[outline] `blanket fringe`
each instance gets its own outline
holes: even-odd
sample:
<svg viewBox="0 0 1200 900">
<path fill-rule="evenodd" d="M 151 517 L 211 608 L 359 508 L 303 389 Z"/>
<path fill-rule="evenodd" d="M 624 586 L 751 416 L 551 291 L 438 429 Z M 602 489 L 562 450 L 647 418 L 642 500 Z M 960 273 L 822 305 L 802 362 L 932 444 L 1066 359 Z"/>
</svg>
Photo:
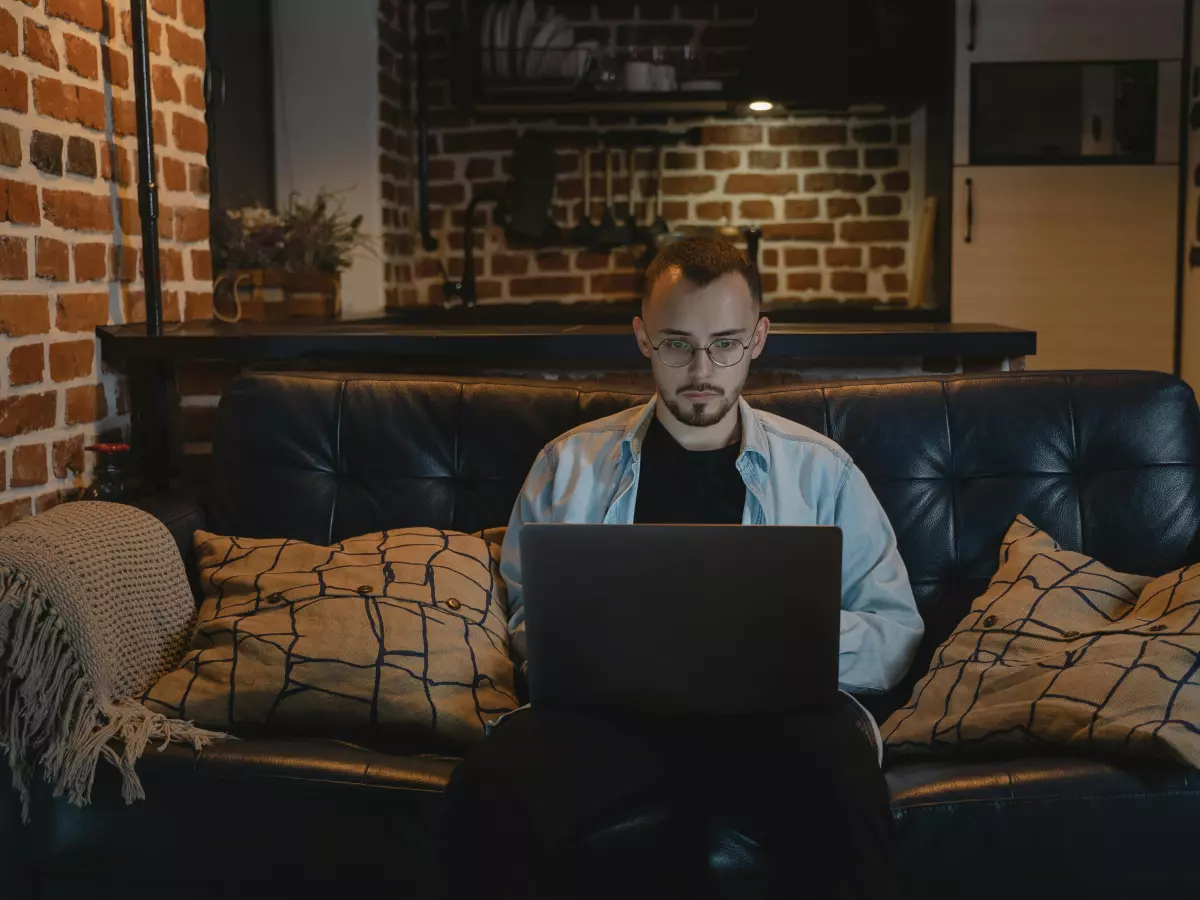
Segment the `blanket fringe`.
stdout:
<svg viewBox="0 0 1200 900">
<path fill-rule="evenodd" d="M 0 569 L 0 747 L 5 751 L 24 821 L 29 822 L 31 781 L 35 767 L 40 765 L 55 797 L 65 795 L 74 806 L 89 804 L 97 765 L 102 757 L 120 771 L 123 797 L 128 804 L 146 797 L 135 767 L 151 741 L 188 744 L 198 751 L 226 735 L 152 712 L 135 699 L 102 700 L 96 696 L 51 604 L 22 573 Z"/>
</svg>

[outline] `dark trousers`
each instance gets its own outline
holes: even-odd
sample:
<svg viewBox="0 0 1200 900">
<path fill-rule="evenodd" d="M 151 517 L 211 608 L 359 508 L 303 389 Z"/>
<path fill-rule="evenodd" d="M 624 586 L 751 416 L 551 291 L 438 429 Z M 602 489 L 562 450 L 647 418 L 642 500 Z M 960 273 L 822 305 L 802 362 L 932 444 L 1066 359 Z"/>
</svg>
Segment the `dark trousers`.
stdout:
<svg viewBox="0 0 1200 900">
<path fill-rule="evenodd" d="M 441 854 L 448 892 L 456 900 L 542 898 L 546 900 L 735 897 L 875 900 L 892 896 L 891 822 L 887 788 L 874 750 L 850 714 L 704 720 L 679 723 L 622 720 L 565 712 L 523 710 L 509 717 L 471 751 L 454 774 L 447 792 Z M 749 877 L 720 877 L 721 862 L 736 864 L 739 857 L 757 860 Z M 737 841 L 720 843 L 731 827 L 741 835 Z"/>
</svg>

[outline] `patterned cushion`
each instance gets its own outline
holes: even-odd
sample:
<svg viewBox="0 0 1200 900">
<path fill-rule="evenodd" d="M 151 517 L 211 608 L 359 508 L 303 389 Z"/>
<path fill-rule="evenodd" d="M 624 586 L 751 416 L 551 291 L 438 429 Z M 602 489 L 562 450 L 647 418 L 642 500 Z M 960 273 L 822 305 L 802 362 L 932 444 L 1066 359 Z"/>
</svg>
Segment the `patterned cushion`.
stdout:
<svg viewBox="0 0 1200 900">
<path fill-rule="evenodd" d="M 1083 554 L 1067 551 L 1023 517 L 1018 517 L 1003 540 L 999 568 L 989 587 L 934 656 L 929 672 L 917 683 L 909 704 L 893 713 L 881 730 L 891 753 L 929 753 L 1003 744 L 1173 756 L 1200 767 L 1200 564 L 1153 579 L 1115 572 Z"/>
<path fill-rule="evenodd" d="M 359 536 L 327 548 L 293 540 L 226 537 L 199 531 L 194 536 L 205 595 L 189 651 L 178 666 L 149 689 L 144 701 L 164 713 L 242 734 L 268 732 L 358 738 L 422 731 L 458 744 L 481 738 L 487 721 L 516 706 L 508 644 L 506 598 L 495 547 L 479 537 L 424 527 Z"/>
</svg>

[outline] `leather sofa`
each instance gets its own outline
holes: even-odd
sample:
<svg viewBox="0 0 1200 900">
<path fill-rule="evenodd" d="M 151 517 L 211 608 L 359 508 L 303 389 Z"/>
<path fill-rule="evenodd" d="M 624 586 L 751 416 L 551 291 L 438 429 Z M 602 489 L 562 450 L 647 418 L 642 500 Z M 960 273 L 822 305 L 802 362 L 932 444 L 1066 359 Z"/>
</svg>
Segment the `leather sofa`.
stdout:
<svg viewBox="0 0 1200 900">
<path fill-rule="evenodd" d="M 842 444 L 864 470 L 893 523 L 929 633 L 907 683 L 871 704 L 880 719 L 904 700 L 929 658 L 994 573 L 1000 538 L 1018 513 L 1025 513 L 1066 544 L 1127 572 L 1160 573 L 1200 559 L 1200 435 L 1196 402 L 1189 388 L 1171 376 L 1149 373 L 1083 372 L 940 377 L 777 389 L 750 394 L 751 403 L 826 433 Z M 200 755 L 176 746 L 150 751 L 140 765 L 148 799 L 125 807 L 113 772 L 102 763 L 91 806 L 77 810 L 38 786 L 30 826 L 20 826 L 5 770 L 0 772 L 0 896 L 19 898 L 356 896 L 427 898 L 438 892 L 433 840 L 440 794 L 456 761 L 418 746 L 381 750 L 318 738 L 223 742 Z M 141 503 L 170 526 L 186 559 L 195 527 L 248 536 L 288 536 L 320 543 L 391 527 L 428 525 L 472 531 L 505 523 L 523 477 L 542 444 L 571 427 L 646 399 L 635 392 L 474 380 L 257 374 L 234 381 L 220 403 L 210 490 L 203 502 L 180 496 L 155 496 Z M 959 760 L 887 762 L 900 858 L 900 896 L 907 898 L 1185 898 L 1197 894 L 1190 835 L 1200 816 L 1200 776 L 1174 763 L 1013 753 Z M 754 847 L 714 821 L 710 862 L 734 897 L 753 879 Z M 653 810 L 639 816 L 596 841 L 644 840 L 654 824 Z M 770 790 L 771 771 L 747 772 Z"/>
</svg>

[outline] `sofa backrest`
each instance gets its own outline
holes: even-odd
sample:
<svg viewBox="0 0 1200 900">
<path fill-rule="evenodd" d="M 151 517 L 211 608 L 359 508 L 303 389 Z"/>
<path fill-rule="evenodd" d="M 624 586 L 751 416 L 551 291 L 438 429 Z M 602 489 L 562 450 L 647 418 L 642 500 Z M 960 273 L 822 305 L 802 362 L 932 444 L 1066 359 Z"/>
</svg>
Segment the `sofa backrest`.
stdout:
<svg viewBox="0 0 1200 900">
<path fill-rule="evenodd" d="M 1001 536 L 1021 512 L 1067 547 L 1083 551 L 1122 571 L 1158 574 L 1197 560 L 1200 519 L 1200 421 L 1193 392 L 1178 379 L 1158 373 L 1074 372 L 932 377 L 885 382 L 869 381 L 757 391 L 746 395 L 752 404 L 827 434 L 849 452 L 871 483 L 895 530 L 929 632 L 919 665 L 960 619 L 995 571 Z M 253 374 L 233 382 L 220 402 L 214 446 L 212 528 L 230 535 L 293 537 L 320 544 L 388 528 L 424 525 L 468 531 L 505 524 L 528 469 L 543 445 L 572 427 L 647 400 L 642 392 L 483 380 L 370 376 Z"/>
</svg>

